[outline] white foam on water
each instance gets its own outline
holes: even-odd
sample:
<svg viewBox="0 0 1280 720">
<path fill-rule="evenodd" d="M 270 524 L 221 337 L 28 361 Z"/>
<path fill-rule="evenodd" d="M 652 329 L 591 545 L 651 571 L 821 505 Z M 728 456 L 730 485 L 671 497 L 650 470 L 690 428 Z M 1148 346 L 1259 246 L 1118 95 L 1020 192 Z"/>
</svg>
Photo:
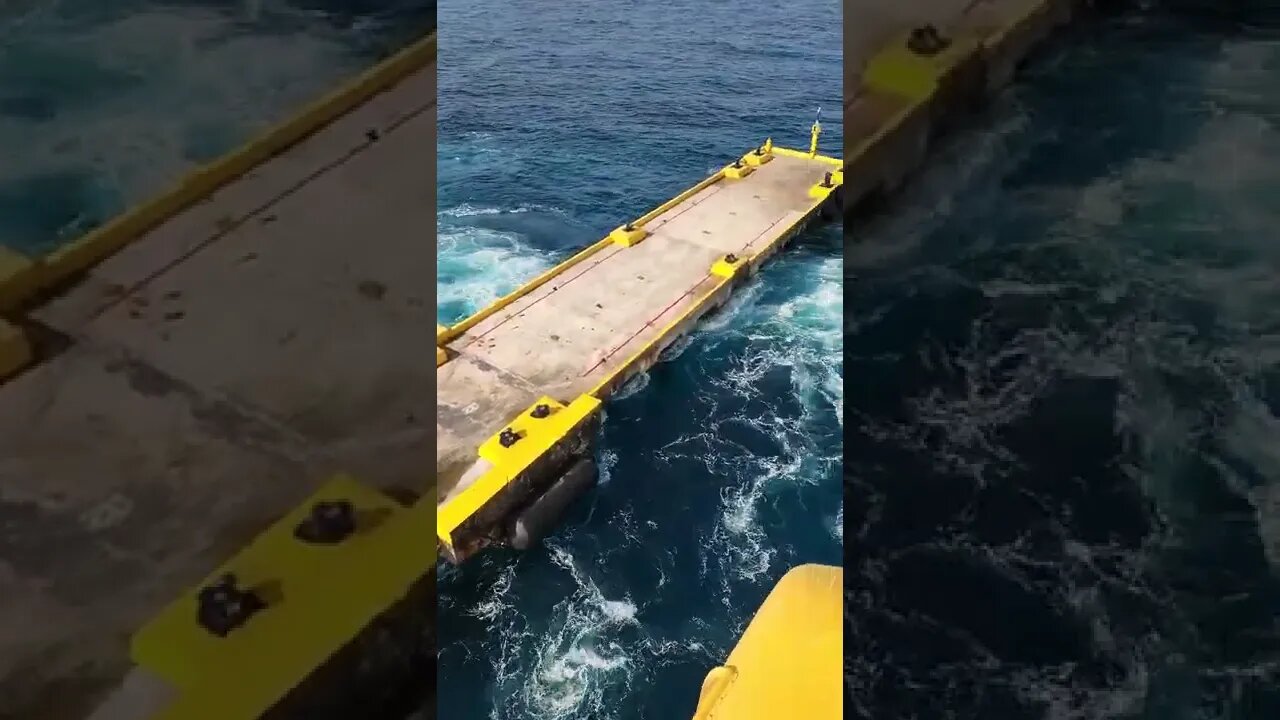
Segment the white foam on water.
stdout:
<svg viewBox="0 0 1280 720">
<path fill-rule="evenodd" d="M 441 225 L 438 229 L 437 290 L 438 306 L 442 312 L 456 312 L 459 306 L 469 315 L 514 290 L 552 265 L 552 259 L 524 242 L 518 234 L 464 225 Z M 440 321 L 447 324 L 458 321 L 462 317 L 439 317 Z"/>
<path fill-rule="evenodd" d="M 627 677 L 634 650 L 619 635 L 620 630 L 637 624 L 637 606 L 628 598 L 607 598 L 593 580 L 564 546 L 548 544 L 553 563 L 572 577 L 575 586 L 572 593 L 556 604 L 547 633 L 537 642 L 532 666 L 527 669 L 519 690 L 522 709 L 538 718 L 602 718 L 612 716 L 612 710 L 602 703 L 605 683 L 628 683 Z"/>
<path fill-rule="evenodd" d="M 618 463 L 618 454 L 614 449 L 604 448 L 598 454 L 597 460 L 598 474 L 598 484 L 602 486 L 607 485 L 612 481 L 612 474 Z"/>
<path fill-rule="evenodd" d="M 524 205 L 511 208 L 502 208 L 474 205 L 470 203 L 463 203 L 456 206 L 439 210 L 438 215 L 442 217 L 455 218 L 481 217 L 503 215 L 515 215 L 537 212 L 564 215 L 563 211 L 553 207 L 537 205 Z"/>
<path fill-rule="evenodd" d="M 646 371 L 638 374 L 626 381 L 613 395 L 611 400 L 616 401 L 624 400 L 637 394 L 645 390 L 648 386 L 650 382 L 650 374 Z"/>
<path fill-rule="evenodd" d="M 1171 685 L 1195 688 L 1197 677 L 1230 677 L 1238 688 L 1276 671 L 1275 665 L 1209 667 L 1179 659 L 1178 639 L 1148 635 L 1124 637 L 1099 602 L 1100 582 L 1155 602 L 1143 581 L 1163 550 L 1190 541 L 1181 528 L 1204 513 L 1183 482 L 1192 463 L 1204 462 L 1217 470 L 1218 479 L 1253 506 L 1263 547 L 1276 573 L 1280 564 L 1280 454 L 1276 451 L 1280 420 L 1259 396 L 1262 376 L 1280 366 L 1280 286 L 1277 282 L 1280 173 L 1280 96 L 1275 93 L 1274 72 L 1280 65 L 1280 42 L 1225 44 L 1223 56 L 1201 80 L 1216 106 L 1190 144 L 1174 154 L 1130 160 L 1087 186 L 1035 194 L 1063 219 L 1027 244 L 1071 252 L 1072 258 L 1100 288 L 1099 302 L 1133 310 L 1099 319 L 1088 338 L 1056 320 L 1006 337 L 982 317 L 972 324 L 969 342 L 939 360 L 959 369 L 966 382 L 959 392 L 931 391 L 911 400 L 918 423 L 877 423 L 869 431 L 926 453 L 947 471 L 964 470 L 981 480 L 991 464 L 1013 464 L 1019 461 L 999 443 L 1000 431 L 1016 422 L 1063 375 L 1115 378 L 1122 384 L 1114 431 L 1136 443 L 1128 472 L 1156 506 L 1164 527 L 1138 552 L 1064 538 L 1064 546 L 1080 577 L 1055 567 L 1054 598 L 1088 621 L 1094 647 L 1117 665 L 1117 683 L 1105 689 L 1081 689 L 1070 665 L 1023 668 L 1004 678 L 1016 695 L 1043 707 L 1049 720 L 1081 720 L 1132 715 Z M 1066 282 L 1039 283 L 1013 277 L 985 282 L 979 288 L 991 300 L 1050 297 L 1076 289 Z M 1180 302 L 1205 308 L 1216 335 L 1209 339 L 1177 313 Z M 992 563 L 1005 568 L 1033 567 L 1039 560 L 1008 548 L 985 552 Z M 1175 387 L 1178 378 L 1210 383 L 1213 391 L 1201 404 L 1187 403 Z M 1017 370 L 994 375 L 989 369 L 1011 363 Z M 1231 459 L 1204 455 L 1207 446 Z"/>
<path fill-rule="evenodd" d="M 1280 366 L 1280 340 L 1272 330 L 1280 325 L 1280 286 L 1274 281 L 1280 264 L 1279 246 L 1280 210 L 1273 201 L 1280 188 L 1280 95 L 1275 94 L 1274 73 L 1280 65 L 1280 43 L 1271 40 L 1225 43 L 1220 59 L 1210 65 L 1202 79 L 1204 93 L 1214 100 L 1216 111 L 1205 121 L 1193 143 L 1173 157 L 1144 159 L 1129 164 L 1106 189 L 1129 207 L 1166 196 L 1183 198 L 1181 215 L 1204 216 L 1205 228 L 1182 226 L 1205 237 L 1198 241 L 1203 248 L 1235 256 L 1225 262 L 1215 259 L 1142 257 L 1127 259 L 1121 294 L 1159 287 L 1161 302 L 1187 300 L 1209 305 L 1215 314 L 1215 323 L 1231 334 L 1234 342 L 1206 344 L 1189 339 L 1196 331 L 1171 321 L 1144 319 L 1127 324 L 1114 333 L 1133 374 L 1145 379 L 1131 387 L 1122 422 L 1140 436 L 1149 455 L 1142 479 L 1164 512 L 1175 518 L 1189 511 L 1172 480 L 1191 459 L 1196 440 L 1212 438 L 1266 481 L 1260 485 L 1245 480 L 1216 458 L 1203 458 L 1256 507 L 1261 540 L 1274 567 L 1280 572 L 1280 528 L 1275 527 L 1272 499 L 1280 490 L 1280 457 L 1275 454 L 1274 433 L 1280 422 L 1257 396 L 1260 373 Z M 1206 376 L 1229 395 L 1225 407 L 1179 408 L 1158 377 L 1159 373 Z M 1205 420 L 1214 413 L 1225 417 L 1206 426 Z"/>
<path fill-rule="evenodd" d="M 266 30 L 255 32 L 240 12 L 176 5 L 130 6 L 116 19 L 94 25 L 60 20 L 52 12 L 29 18 L 20 26 L 8 26 L 9 41 L 53 62 L 73 63 L 121 80 L 117 92 L 87 101 L 74 111 L 39 120 L 0 117 L 0 140 L 5 148 L 5 161 L 0 166 L 0 182 L 16 182 L 47 175 L 84 172 L 127 202 L 140 200 L 162 189 L 195 164 L 188 156 L 193 140 L 211 132 L 231 140 L 242 139 L 280 119 L 365 65 L 342 39 L 317 22 L 315 32 L 280 34 Z"/>
<path fill-rule="evenodd" d="M 785 367 L 801 412 L 796 418 L 769 408 L 758 414 L 715 417 L 707 430 L 676 439 L 660 452 L 669 461 L 679 457 L 694 457 L 706 465 L 709 476 L 723 480 L 720 517 L 710 530 L 702 563 L 704 576 L 718 576 L 724 603 L 732 604 L 731 586 L 738 582 L 756 582 L 770 575 L 779 549 L 759 522 L 758 511 L 777 486 L 838 482 L 842 447 L 829 445 L 830 433 L 816 441 L 811 429 L 826 417 L 843 424 L 842 258 L 805 256 L 782 259 L 729 302 L 724 310 L 697 331 L 699 351 L 713 353 L 723 343 L 745 344 L 727 375 L 707 377 L 711 393 L 753 398 L 762 395 L 761 381 Z M 748 426 L 771 438 L 781 450 L 777 455 L 758 455 L 737 445 L 729 452 L 718 444 L 719 428 L 735 424 Z M 770 281 L 789 290 L 778 299 L 765 292 Z"/>
<path fill-rule="evenodd" d="M 512 610 L 513 606 L 507 597 L 515 579 L 514 567 L 509 566 L 503 569 L 497 581 L 493 584 L 489 596 L 482 600 L 465 612 L 470 615 L 486 621 L 496 621 L 503 613 Z"/>
</svg>

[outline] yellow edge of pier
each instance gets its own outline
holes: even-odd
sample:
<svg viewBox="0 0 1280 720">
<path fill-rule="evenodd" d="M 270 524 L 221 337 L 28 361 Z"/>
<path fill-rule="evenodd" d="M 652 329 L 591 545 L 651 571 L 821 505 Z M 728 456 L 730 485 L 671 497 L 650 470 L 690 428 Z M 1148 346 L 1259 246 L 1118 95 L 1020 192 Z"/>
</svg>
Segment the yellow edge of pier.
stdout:
<svg viewBox="0 0 1280 720">
<path fill-rule="evenodd" d="M 778 718 L 834 719 L 841 717 L 843 670 L 843 568 L 811 564 L 794 567 L 774 586 L 723 665 L 711 670 L 704 679 L 694 720 L 774 720 Z"/>
<path fill-rule="evenodd" d="M 360 635 L 362 631 L 400 602 L 418 581 L 434 572 L 436 563 L 434 489 L 425 487 L 420 501 L 406 506 L 344 475 L 337 475 L 209 576 L 208 582 L 228 572 L 266 598 L 267 608 L 221 639 L 204 632 L 196 620 L 198 587 L 178 598 L 134 634 L 130 648 L 132 661 L 175 687 L 177 696 L 150 720 L 258 720 Z M 437 42 L 434 32 L 360 74 L 236 150 L 189 174 L 172 188 L 40 259 L 0 248 L 0 312 L 11 312 L 39 293 L 93 267 L 145 234 L 434 61 Z M 336 545 L 307 545 L 295 538 L 294 529 L 319 501 L 341 499 L 354 505 L 359 520 L 355 534 Z M 31 361 L 31 352 L 17 329 L 0 320 L 0 380 Z M 342 590 L 334 592 L 335 578 Z"/>
<path fill-rule="evenodd" d="M 547 451 L 561 443 L 597 411 L 609 394 L 631 376 L 643 369 L 645 361 L 709 310 L 726 286 L 753 272 L 810 221 L 814 215 L 843 184 L 843 160 L 817 154 L 817 140 L 822 128 L 815 122 L 809 152 L 774 146 L 770 140 L 750 152 L 639 218 L 619 228 L 467 318 L 449 327 L 437 325 L 437 368 L 451 359 L 446 346 L 486 319 L 499 312 L 613 244 L 629 247 L 643 238 L 645 225 L 711 186 L 733 178 L 734 173 L 748 174 L 760 156 L 776 155 L 808 160 L 831 168 L 825 180 L 807 189 L 810 201 L 804 212 L 771 243 L 750 256 L 720 258 L 707 272 L 716 282 L 651 340 L 587 392 L 566 405 L 549 396 L 541 397 L 535 405 L 511 420 L 508 427 L 530 438 L 506 450 L 499 445 L 499 429 L 478 449 L 478 456 L 493 465 L 469 486 L 438 508 L 437 539 L 452 548 L 453 533 Z M 533 419 L 532 409 L 545 404 L 553 414 L 544 420 Z"/>
<path fill-rule="evenodd" d="M 346 476 L 337 476 L 211 575 L 205 585 L 231 572 L 243 588 L 254 590 L 267 606 L 224 637 L 216 637 L 197 624 L 198 602 L 196 590 L 183 595 L 134 636 L 131 647 L 133 660 L 181 690 L 180 698 L 155 719 L 178 720 L 258 718 L 362 632 L 380 614 L 397 604 L 435 564 L 435 546 L 427 528 L 434 520 L 430 501 L 406 507 Z M 356 532 L 338 543 L 306 544 L 293 534 L 317 502 L 350 501 L 357 517 Z"/>
</svg>

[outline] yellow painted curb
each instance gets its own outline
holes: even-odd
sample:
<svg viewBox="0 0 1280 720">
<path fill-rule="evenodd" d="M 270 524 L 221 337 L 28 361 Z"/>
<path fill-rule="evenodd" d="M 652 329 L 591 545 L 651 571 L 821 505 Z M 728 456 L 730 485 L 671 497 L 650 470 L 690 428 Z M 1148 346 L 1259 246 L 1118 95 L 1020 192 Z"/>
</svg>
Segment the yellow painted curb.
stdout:
<svg viewBox="0 0 1280 720">
<path fill-rule="evenodd" d="M 250 171 L 272 157 L 288 149 L 340 117 L 434 60 L 436 53 L 436 38 L 434 33 L 375 66 L 234 151 L 191 173 L 170 189 L 51 253 L 40 261 L 40 280 L 44 287 L 62 282 L 86 270 L 110 256 L 142 235 Z"/>
<path fill-rule="evenodd" d="M 979 38 L 962 35 L 950 39 L 949 45 L 935 56 L 921 56 L 907 48 L 907 34 L 905 34 L 873 56 L 868 62 L 863 74 L 863 87 L 868 90 L 899 96 L 917 102 L 922 102 L 934 95 L 944 77 L 978 53 L 981 46 Z"/>
<path fill-rule="evenodd" d="M 460 551 L 458 531 L 490 501 L 548 454 L 571 437 L 596 416 L 602 401 L 590 395 L 581 395 L 566 406 L 548 395 L 540 397 L 536 403 L 507 424 L 502 432 L 496 433 L 477 449 L 478 458 L 489 462 L 489 469 L 458 495 L 437 508 L 436 529 L 438 541 L 455 552 Z M 520 440 L 514 444 L 504 445 L 502 435 L 507 432 L 513 432 Z M 549 414 L 537 415 L 536 408 L 546 406 Z"/>
<path fill-rule="evenodd" d="M 28 337 L 21 329 L 3 320 L 0 320 L 0 381 L 9 379 L 28 366 L 33 358 L 33 352 Z"/>
<path fill-rule="evenodd" d="M 37 265 L 32 259 L 23 254 L 0 245 L 0 311 L 11 310 L 21 303 L 39 288 L 38 270 Z"/>
<path fill-rule="evenodd" d="M 434 507 L 406 507 L 347 476 L 336 476 L 210 575 L 200 586 L 206 588 L 229 572 L 235 576 L 237 588 L 251 590 L 264 605 L 221 638 L 200 626 L 201 588 L 194 588 L 171 603 L 131 638 L 133 661 L 171 684 L 181 695 L 159 718 L 185 720 L 196 717 L 242 720 L 258 718 L 329 662 L 339 651 L 407 596 L 414 583 L 434 570 L 436 554 L 430 531 L 434 524 Z M 300 525 L 314 517 L 320 503 L 349 503 L 354 523 L 346 535 L 309 543 L 298 534 Z"/>
</svg>

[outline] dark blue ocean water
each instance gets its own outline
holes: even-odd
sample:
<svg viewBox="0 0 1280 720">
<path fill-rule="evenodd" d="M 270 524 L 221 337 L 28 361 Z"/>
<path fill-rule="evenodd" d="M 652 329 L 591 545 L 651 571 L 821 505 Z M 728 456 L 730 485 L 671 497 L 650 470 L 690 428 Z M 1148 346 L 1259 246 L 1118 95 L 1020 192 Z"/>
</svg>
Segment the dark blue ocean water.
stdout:
<svg viewBox="0 0 1280 720">
<path fill-rule="evenodd" d="M 1258 13 L 1254 27 L 1231 23 L 1243 4 L 1221 5 L 1218 13 L 1168 14 L 1157 9 L 1085 25 L 1034 64 L 1026 81 L 1002 97 L 975 129 L 954 140 L 892 215 L 854 227 L 846 274 L 847 469 L 848 716 L 863 718 L 1263 719 L 1280 717 L 1280 196 L 1280 25 Z"/>
<path fill-rule="evenodd" d="M 542 548 L 523 555 L 496 553 L 442 574 L 439 605 L 439 713 L 443 718 L 677 718 L 691 716 L 705 671 L 720 663 L 774 582 L 795 563 L 841 563 L 841 249 L 839 227 L 801 238 L 723 313 L 679 346 L 610 405 L 600 447 L 604 483 Z M 650 3 L 608 0 L 529 4 L 451 0 L 440 4 L 439 288 L 441 321 L 457 320 L 543 268 L 691 185 L 769 135 L 781 144 L 804 146 L 817 106 L 826 106 L 824 148 L 838 154 L 842 84 L 840 5 L 829 0 L 774 5 L 733 0 Z"/>
</svg>

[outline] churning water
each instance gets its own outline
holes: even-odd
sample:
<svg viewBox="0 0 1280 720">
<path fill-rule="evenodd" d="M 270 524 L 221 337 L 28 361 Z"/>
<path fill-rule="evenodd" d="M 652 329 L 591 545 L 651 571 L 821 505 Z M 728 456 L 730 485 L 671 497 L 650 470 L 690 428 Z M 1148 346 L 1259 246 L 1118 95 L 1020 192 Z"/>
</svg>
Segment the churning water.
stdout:
<svg viewBox="0 0 1280 720">
<path fill-rule="evenodd" d="M 847 456 L 848 710 L 860 718 L 1257 719 L 1280 717 L 1280 215 L 1280 28 L 1236 25 L 1229 16 L 1152 10 L 1085 25 L 1039 62 L 972 132 L 955 140 L 889 217 L 853 227 L 846 277 Z"/>
</svg>

